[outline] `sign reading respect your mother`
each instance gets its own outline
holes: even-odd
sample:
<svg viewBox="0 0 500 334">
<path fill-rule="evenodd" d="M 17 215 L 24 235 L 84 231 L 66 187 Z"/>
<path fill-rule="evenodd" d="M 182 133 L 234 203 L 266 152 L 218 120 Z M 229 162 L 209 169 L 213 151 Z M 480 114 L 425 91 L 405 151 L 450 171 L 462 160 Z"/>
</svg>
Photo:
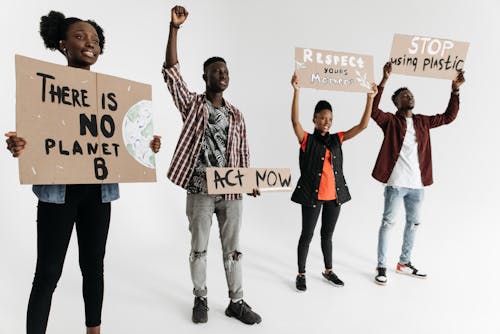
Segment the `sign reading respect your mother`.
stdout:
<svg viewBox="0 0 500 334">
<path fill-rule="evenodd" d="M 25 139 L 27 144 L 19 159 L 20 180 L 22 184 L 77 184 L 131 182 L 156 182 L 155 160 L 149 144 L 153 136 L 153 130 L 151 100 L 152 92 L 150 85 L 84 70 L 54 64 L 16 55 L 16 122 L 17 134 Z"/>
<path fill-rule="evenodd" d="M 324 90 L 334 90 L 356 92 L 371 92 L 371 82 L 373 82 L 373 57 L 368 55 L 306 48 L 297 48 L 295 50 L 295 71 L 298 77 L 300 87 Z"/>
<path fill-rule="evenodd" d="M 444 39 L 412 35 L 394 34 L 393 41 L 390 57 L 393 73 L 407 75 L 438 78 L 445 79 L 455 79 L 457 75 L 457 71 L 463 70 L 468 49 L 470 43 Z"/>
</svg>

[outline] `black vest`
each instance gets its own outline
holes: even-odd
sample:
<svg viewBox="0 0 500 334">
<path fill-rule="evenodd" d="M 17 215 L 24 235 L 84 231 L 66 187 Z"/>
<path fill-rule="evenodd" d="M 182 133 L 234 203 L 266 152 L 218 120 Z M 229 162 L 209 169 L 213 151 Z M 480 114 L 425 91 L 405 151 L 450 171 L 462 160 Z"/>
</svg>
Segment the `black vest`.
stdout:
<svg viewBox="0 0 500 334">
<path fill-rule="evenodd" d="M 301 174 L 291 198 L 295 202 L 303 205 L 310 206 L 319 204 L 318 195 L 319 187 L 323 165 L 326 152 L 326 148 L 330 148 L 331 158 L 336 186 L 336 191 L 337 195 L 336 202 L 340 205 L 350 200 L 351 198 L 343 173 L 343 158 L 340 140 L 338 134 L 328 134 L 323 136 L 315 130 L 314 134 L 308 135 L 305 151 L 300 150 L 299 161 Z"/>
</svg>

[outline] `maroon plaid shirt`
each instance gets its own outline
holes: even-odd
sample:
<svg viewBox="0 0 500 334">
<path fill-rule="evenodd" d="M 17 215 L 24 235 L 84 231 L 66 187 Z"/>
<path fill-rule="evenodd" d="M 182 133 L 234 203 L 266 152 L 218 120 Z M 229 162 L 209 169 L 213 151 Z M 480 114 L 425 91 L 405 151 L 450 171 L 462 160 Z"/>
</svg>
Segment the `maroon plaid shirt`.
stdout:
<svg viewBox="0 0 500 334">
<path fill-rule="evenodd" d="M 179 65 L 178 63 L 171 67 L 167 67 L 163 64 L 163 71 L 164 79 L 183 120 L 183 127 L 167 175 L 172 182 L 186 189 L 192 175 L 195 163 L 199 156 L 205 129 L 207 125 L 209 116 L 206 101 L 206 95 L 194 93 L 189 90 L 180 73 Z M 247 143 L 245 122 L 242 113 L 234 106 L 224 100 L 225 105 L 228 110 L 228 118 L 229 122 L 227 148 L 227 167 L 240 167 L 245 168 L 249 167 L 249 151 Z M 230 200 L 241 199 L 241 194 L 226 194 L 223 199 Z"/>
</svg>

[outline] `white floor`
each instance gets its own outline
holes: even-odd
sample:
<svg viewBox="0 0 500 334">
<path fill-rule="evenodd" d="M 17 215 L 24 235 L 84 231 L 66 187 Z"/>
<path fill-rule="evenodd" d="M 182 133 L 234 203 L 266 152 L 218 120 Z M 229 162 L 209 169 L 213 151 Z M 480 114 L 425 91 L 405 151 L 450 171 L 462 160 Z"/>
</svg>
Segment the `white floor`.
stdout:
<svg viewBox="0 0 500 334">
<path fill-rule="evenodd" d="M 145 199 L 137 204 L 138 210 L 130 210 L 132 204 L 127 198 L 128 193 L 146 190 L 148 185 L 123 185 L 121 199 L 114 204 L 105 270 L 106 284 L 102 333 L 197 333 L 202 330 L 207 333 L 230 333 L 234 331 L 269 333 L 281 332 L 294 333 L 332 331 L 339 333 L 499 333 L 500 326 L 496 319 L 500 304 L 496 258 L 500 250 L 496 238 L 500 229 L 487 219 L 475 220 L 453 205 L 437 199 L 431 188 L 427 193 L 424 220 L 418 235 L 413 262 L 429 274 L 429 279 L 422 280 L 400 275 L 391 268 L 388 272 L 388 284 L 384 287 L 374 284 L 375 251 L 379 212 L 358 211 L 359 199 L 344 206 L 334 237 L 334 269 L 346 283 L 344 288 L 330 286 L 321 276 L 322 260 L 318 235 L 312 241 L 308 262 L 308 292 L 296 293 L 294 286 L 296 270 L 296 244 L 299 233 L 299 207 L 288 201 L 289 194 L 264 194 L 261 199 L 245 198 L 244 228 L 242 234 L 242 250 L 244 254 L 244 277 L 245 299 L 264 319 L 260 325 L 249 327 L 223 315 L 228 302 L 216 225 L 212 231 L 209 253 L 208 285 L 209 289 L 209 323 L 202 325 L 191 324 L 192 299 L 188 265 L 189 238 L 181 200 L 159 207 Z M 0 333 L 23 333 L 25 312 L 34 266 L 35 238 L 34 209 L 16 213 L 21 217 L 8 224 L 3 223 L 1 236 L 2 272 L 0 291 Z M 67 256 L 63 276 L 54 296 L 48 333 L 83 333 L 83 309 L 75 237 Z M 396 263 L 402 235 L 402 223 L 393 230 L 390 247 L 392 263 Z M 149 219 L 152 209 L 164 212 L 164 221 Z M 433 219 L 434 212 L 440 212 L 441 220 Z"/>
</svg>

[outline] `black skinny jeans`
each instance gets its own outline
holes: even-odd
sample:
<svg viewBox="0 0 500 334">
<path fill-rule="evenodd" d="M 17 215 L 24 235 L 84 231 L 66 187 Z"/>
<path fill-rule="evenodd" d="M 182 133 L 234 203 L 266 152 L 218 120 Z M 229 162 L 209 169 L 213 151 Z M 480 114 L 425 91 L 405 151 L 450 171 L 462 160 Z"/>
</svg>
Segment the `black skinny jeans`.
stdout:
<svg viewBox="0 0 500 334">
<path fill-rule="evenodd" d="M 66 185 L 65 204 L 38 202 L 37 221 L 37 259 L 36 270 L 27 311 L 27 334 L 45 334 L 51 305 L 52 296 L 62 272 L 65 257 L 74 225 L 76 225 L 79 251 L 79 262 L 83 279 L 83 294 L 85 309 L 86 327 L 100 326 L 103 297 L 103 262 L 109 226 L 111 207 L 110 203 L 101 203 L 101 185 Z"/>
<path fill-rule="evenodd" d="M 322 205 L 317 205 L 314 207 L 302 205 L 302 230 L 298 245 L 298 273 L 305 273 L 306 261 L 310 243 L 313 237 L 314 230 L 321 210 L 322 209 L 321 242 L 321 247 L 324 259 L 325 269 L 332 269 L 332 238 L 335 227 L 340 211 L 340 205 L 337 204 L 335 200 L 322 202 Z"/>
</svg>

